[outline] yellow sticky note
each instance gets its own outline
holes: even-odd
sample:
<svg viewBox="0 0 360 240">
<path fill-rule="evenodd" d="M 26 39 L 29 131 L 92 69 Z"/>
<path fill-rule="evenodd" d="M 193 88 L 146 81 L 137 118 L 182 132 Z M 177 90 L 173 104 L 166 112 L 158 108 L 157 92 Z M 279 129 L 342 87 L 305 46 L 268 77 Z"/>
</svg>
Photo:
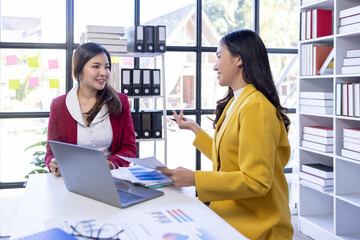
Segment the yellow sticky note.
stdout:
<svg viewBox="0 0 360 240">
<path fill-rule="evenodd" d="M 114 63 L 120 63 L 120 57 L 111 57 L 111 62 Z"/>
<path fill-rule="evenodd" d="M 49 79 L 49 88 L 59 88 L 59 79 Z"/>
<path fill-rule="evenodd" d="M 28 58 L 28 67 L 35 67 L 35 68 L 39 67 L 39 64 L 38 57 L 32 57 Z"/>
<path fill-rule="evenodd" d="M 20 80 L 18 79 L 12 79 L 10 80 L 9 81 L 9 89 L 19 89 L 20 87 Z"/>
</svg>

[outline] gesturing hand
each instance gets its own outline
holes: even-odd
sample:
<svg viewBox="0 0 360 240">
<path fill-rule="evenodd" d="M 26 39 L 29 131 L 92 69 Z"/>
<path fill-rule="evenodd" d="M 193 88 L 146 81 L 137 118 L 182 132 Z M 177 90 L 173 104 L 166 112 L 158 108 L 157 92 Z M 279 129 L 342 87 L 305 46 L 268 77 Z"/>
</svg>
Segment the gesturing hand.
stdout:
<svg viewBox="0 0 360 240">
<path fill-rule="evenodd" d="M 187 118 L 183 116 L 183 110 L 180 111 L 179 115 L 177 114 L 175 110 L 173 110 L 173 116 L 176 122 L 180 129 L 185 129 L 193 131 L 196 135 L 199 132 L 200 128 L 200 127 L 194 120 L 190 119 Z"/>
</svg>

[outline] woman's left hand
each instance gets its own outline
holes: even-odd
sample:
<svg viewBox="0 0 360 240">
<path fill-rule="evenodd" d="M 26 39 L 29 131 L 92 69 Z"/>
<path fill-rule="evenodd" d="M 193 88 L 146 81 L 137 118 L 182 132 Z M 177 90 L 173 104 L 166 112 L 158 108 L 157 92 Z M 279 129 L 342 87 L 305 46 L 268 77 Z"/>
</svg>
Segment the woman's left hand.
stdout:
<svg viewBox="0 0 360 240">
<path fill-rule="evenodd" d="M 182 187 L 195 186 L 195 175 L 194 171 L 181 167 L 179 167 L 175 169 L 170 169 L 166 167 L 158 167 L 157 170 L 161 171 L 164 175 L 172 179 L 173 182 L 176 187 Z"/>
</svg>

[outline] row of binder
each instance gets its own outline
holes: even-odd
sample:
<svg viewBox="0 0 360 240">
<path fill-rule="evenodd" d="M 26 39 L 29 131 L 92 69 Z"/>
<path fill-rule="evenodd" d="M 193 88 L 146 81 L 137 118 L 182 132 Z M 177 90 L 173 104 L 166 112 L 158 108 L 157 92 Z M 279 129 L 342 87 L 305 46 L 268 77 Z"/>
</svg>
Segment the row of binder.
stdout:
<svg viewBox="0 0 360 240">
<path fill-rule="evenodd" d="M 121 71 L 121 92 L 129 96 L 153 95 L 160 95 L 160 69 L 127 69 L 123 68 Z"/>
<path fill-rule="evenodd" d="M 142 25 L 138 25 L 127 29 L 125 37 L 128 39 L 127 45 L 128 47 L 128 51 L 139 52 L 165 52 L 166 48 L 166 26 L 161 25 L 153 26 L 148 25 L 144 26 Z"/>
<path fill-rule="evenodd" d="M 134 126 L 136 139 L 162 138 L 162 112 L 160 111 L 152 112 L 144 111 L 142 112 L 133 112 L 131 113 Z"/>
</svg>

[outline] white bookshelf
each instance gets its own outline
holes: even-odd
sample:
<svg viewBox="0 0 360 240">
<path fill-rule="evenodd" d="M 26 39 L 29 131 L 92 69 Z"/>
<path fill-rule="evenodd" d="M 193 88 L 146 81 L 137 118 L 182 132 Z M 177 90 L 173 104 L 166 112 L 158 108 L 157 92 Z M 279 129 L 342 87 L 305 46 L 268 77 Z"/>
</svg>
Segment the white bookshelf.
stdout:
<svg viewBox="0 0 360 240">
<path fill-rule="evenodd" d="M 301 170 L 301 164 L 312 163 L 320 163 L 334 167 L 334 191 L 322 192 L 315 190 L 300 184 L 299 189 L 299 195 L 298 230 L 314 239 L 345 239 L 347 240 L 360 239 L 360 161 L 341 156 L 343 132 L 343 128 L 360 128 L 360 118 L 354 117 L 339 116 L 335 115 L 335 93 L 336 83 L 360 83 L 360 74 L 349 74 L 345 75 L 341 74 L 342 61 L 345 57 L 345 51 L 348 49 L 360 49 L 360 29 L 356 32 L 345 34 L 338 34 L 339 18 L 339 11 L 348 8 L 360 5 L 360 1 L 350 0 L 322 0 L 312 4 L 308 4 L 300 7 L 300 12 L 316 9 L 329 9 L 333 10 L 333 35 L 319 38 L 300 41 L 299 46 L 299 53 L 300 59 L 303 59 L 301 48 L 302 45 L 312 43 L 331 43 L 334 47 L 335 51 L 334 62 L 334 74 L 330 75 L 304 76 L 299 76 L 298 87 L 299 91 L 330 92 L 334 92 L 334 110 L 332 114 L 320 114 L 300 112 L 297 114 L 299 125 L 299 141 L 301 144 L 302 130 L 304 126 L 324 126 L 333 128 L 334 132 L 333 153 L 325 153 L 299 146 L 299 166 Z M 302 67 L 302 61 L 300 60 L 300 70 Z"/>
<path fill-rule="evenodd" d="M 152 111 L 152 110 L 157 111 L 161 110 L 163 117 L 162 128 L 163 132 L 162 134 L 162 138 L 135 139 L 137 143 L 153 143 L 153 155 L 159 158 L 158 146 L 163 147 L 163 160 L 164 164 L 167 165 L 167 117 L 166 104 L 165 71 L 165 53 L 156 52 L 152 53 L 129 52 L 127 53 L 111 53 L 111 57 L 121 57 L 144 58 L 149 58 L 153 60 L 153 69 L 161 69 L 160 90 L 160 95 L 146 95 L 132 96 L 128 96 L 129 100 L 132 99 L 149 99 L 154 102 L 152 102 L 153 109 L 145 109 Z M 112 75 L 112 85 L 116 91 L 121 92 L 121 67 L 118 62 L 113 66 L 114 70 L 116 67 L 117 75 L 116 73 Z M 161 106 L 158 105 L 158 100 L 162 100 L 160 101 Z M 145 110 L 140 108 L 139 110 Z M 149 66 L 145 68 L 150 68 Z M 162 159 L 158 159 L 161 161 Z"/>
</svg>

